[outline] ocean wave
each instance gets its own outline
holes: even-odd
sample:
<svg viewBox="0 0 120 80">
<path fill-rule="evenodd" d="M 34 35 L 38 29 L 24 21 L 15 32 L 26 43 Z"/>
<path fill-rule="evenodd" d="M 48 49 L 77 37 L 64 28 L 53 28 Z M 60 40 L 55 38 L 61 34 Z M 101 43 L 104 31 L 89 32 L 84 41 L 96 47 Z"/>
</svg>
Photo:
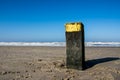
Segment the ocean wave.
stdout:
<svg viewBox="0 0 120 80">
<path fill-rule="evenodd" d="M 64 42 L 0 42 L 0 46 L 66 46 L 66 43 Z M 120 42 L 85 42 L 85 46 L 88 47 L 120 47 Z"/>
<path fill-rule="evenodd" d="M 85 45 L 89 47 L 120 47 L 120 42 L 86 42 Z"/>
<path fill-rule="evenodd" d="M 0 46 L 65 46 L 65 42 L 0 42 Z"/>
</svg>

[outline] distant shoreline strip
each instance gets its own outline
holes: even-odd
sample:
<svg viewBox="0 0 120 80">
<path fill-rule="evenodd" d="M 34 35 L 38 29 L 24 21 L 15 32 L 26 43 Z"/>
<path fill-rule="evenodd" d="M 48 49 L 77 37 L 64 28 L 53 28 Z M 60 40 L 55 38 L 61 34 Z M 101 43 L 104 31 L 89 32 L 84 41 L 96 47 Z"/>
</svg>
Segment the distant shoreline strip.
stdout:
<svg viewBox="0 0 120 80">
<path fill-rule="evenodd" d="M 64 42 L 0 42 L 0 46 L 63 46 L 63 47 L 67 44 Z M 85 42 L 85 46 L 88 47 L 120 47 L 120 42 Z"/>
</svg>

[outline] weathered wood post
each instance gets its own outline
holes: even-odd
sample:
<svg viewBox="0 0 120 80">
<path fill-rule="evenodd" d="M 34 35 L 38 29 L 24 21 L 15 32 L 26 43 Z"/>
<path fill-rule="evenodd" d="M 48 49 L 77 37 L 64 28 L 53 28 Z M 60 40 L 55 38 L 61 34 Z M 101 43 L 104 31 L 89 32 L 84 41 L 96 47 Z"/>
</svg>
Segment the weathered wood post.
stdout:
<svg viewBox="0 0 120 80">
<path fill-rule="evenodd" d="M 66 55 L 67 53 L 66 64 L 67 68 L 71 68 L 83 70 L 85 65 L 85 60 L 84 45 L 84 25 L 82 23 L 78 22 L 79 23 L 68 23 L 65 25 L 66 33 Z"/>
</svg>

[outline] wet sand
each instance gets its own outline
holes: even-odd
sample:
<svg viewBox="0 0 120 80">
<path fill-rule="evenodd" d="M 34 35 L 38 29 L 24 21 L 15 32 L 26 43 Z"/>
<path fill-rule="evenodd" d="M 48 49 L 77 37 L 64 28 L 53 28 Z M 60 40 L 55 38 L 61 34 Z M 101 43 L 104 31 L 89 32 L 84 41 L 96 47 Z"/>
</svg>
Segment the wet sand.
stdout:
<svg viewBox="0 0 120 80">
<path fill-rule="evenodd" d="M 0 80 L 120 80 L 120 48 L 111 48 L 106 47 L 102 48 L 98 47 L 89 47 L 85 48 L 86 65 L 86 69 L 82 71 L 81 70 L 73 69 L 67 69 L 65 65 L 66 59 L 65 47 L 0 47 Z"/>
</svg>

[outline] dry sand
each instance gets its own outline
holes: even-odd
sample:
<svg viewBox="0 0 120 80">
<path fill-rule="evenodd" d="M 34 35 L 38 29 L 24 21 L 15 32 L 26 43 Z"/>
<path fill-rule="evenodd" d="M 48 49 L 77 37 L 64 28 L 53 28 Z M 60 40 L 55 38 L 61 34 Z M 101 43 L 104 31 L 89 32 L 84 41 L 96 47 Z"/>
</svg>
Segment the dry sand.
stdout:
<svg viewBox="0 0 120 80">
<path fill-rule="evenodd" d="M 66 56 L 65 51 L 65 47 L 0 47 L 0 80 L 120 80 L 120 48 L 100 48 L 90 47 L 85 49 L 86 55 L 85 53 L 86 59 L 86 69 L 82 71 L 74 69 L 66 69 L 65 64 L 66 61 L 65 60 Z"/>
</svg>

